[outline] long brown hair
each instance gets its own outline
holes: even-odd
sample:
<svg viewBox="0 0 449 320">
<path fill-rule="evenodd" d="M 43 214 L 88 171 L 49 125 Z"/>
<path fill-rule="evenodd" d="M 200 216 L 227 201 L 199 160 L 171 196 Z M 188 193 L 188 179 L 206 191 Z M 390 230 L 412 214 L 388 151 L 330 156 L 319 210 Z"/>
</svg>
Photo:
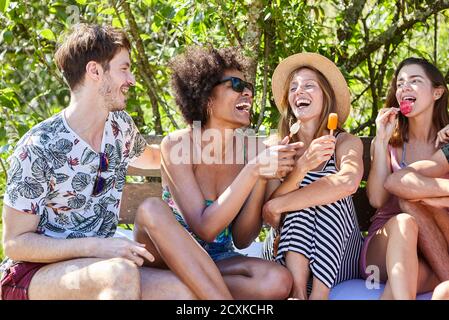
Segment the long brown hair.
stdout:
<svg viewBox="0 0 449 320">
<path fill-rule="evenodd" d="M 284 85 L 284 92 L 280 109 L 282 110 L 278 127 L 278 134 L 281 139 L 290 134 L 290 126 L 297 120 L 289 104 L 288 97 L 290 84 L 295 73 L 303 69 L 309 69 L 317 74 L 318 83 L 323 92 L 323 110 L 319 122 L 320 123 L 314 135 L 314 139 L 323 135 L 327 127 L 327 123 L 328 115 L 333 112 L 336 112 L 336 100 L 334 90 L 321 72 L 314 68 L 309 66 L 305 66 L 297 69 L 292 72 L 287 79 Z M 290 141 L 297 142 L 298 138 L 295 134 Z M 345 131 L 338 123 L 337 131 Z"/>
<path fill-rule="evenodd" d="M 403 60 L 398 66 L 391 82 L 385 104 L 386 108 L 394 107 L 398 108 L 399 104 L 396 97 L 397 81 L 398 74 L 403 67 L 409 65 L 418 65 L 422 67 L 426 75 L 432 83 L 434 88 L 442 88 L 444 91 L 443 95 L 437 100 L 435 101 L 432 119 L 432 123 L 437 132 L 447 125 L 449 123 L 448 104 L 448 88 L 444 77 L 437 67 L 423 58 L 418 58 L 413 57 Z M 407 117 L 399 113 L 397 125 L 389 142 L 391 146 L 396 147 L 402 146 L 403 142 L 408 142 L 408 134 L 409 122 Z"/>
</svg>

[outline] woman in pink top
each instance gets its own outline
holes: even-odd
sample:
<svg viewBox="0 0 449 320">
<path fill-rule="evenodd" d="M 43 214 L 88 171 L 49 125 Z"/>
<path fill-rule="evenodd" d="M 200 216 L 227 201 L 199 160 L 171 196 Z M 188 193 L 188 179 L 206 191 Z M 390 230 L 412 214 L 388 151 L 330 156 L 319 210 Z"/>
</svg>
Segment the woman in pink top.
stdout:
<svg viewBox="0 0 449 320">
<path fill-rule="evenodd" d="M 443 76 L 437 68 L 426 60 L 417 58 L 408 58 L 400 63 L 392 80 L 386 102 L 386 108 L 380 110 L 376 120 L 377 132 L 371 146 L 371 156 L 372 164 L 368 179 L 367 192 L 370 204 L 378 209 L 373 219 L 364 243 L 360 264 L 363 275 L 375 281 L 387 282 L 382 299 L 414 299 L 417 293 L 432 291 L 439 282 L 424 259 L 420 257 L 417 247 L 418 233 L 418 226 L 414 218 L 401 210 L 399 199 L 388 192 L 384 187 L 384 183 L 390 174 L 416 161 L 430 158 L 437 149 L 435 142 L 438 132 L 449 123 L 449 117 L 447 109 L 448 101 L 448 90 Z"/>
</svg>

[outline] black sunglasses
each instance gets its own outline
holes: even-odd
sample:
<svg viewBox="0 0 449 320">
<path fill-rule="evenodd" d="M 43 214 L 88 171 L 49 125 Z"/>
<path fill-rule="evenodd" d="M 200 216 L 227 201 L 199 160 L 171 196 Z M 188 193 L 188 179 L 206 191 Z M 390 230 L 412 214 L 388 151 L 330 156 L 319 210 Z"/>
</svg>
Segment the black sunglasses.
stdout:
<svg viewBox="0 0 449 320">
<path fill-rule="evenodd" d="M 93 189 L 92 196 L 96 196 L 101 193 L 104 189 L 106 184 L 106 179 L 101 176 L 101 173 L 107 171 L 108 167 L 109 161 L 106 154 L 104 153 L 100 153 L 100 162 L 96 178 Z"/>
<path fill-rule="evenodd" d="M 223 83 L 227 81 L 231 81 L 232 87 L 232 89 L 236 92 L 242 93 L 244 90 L 246 88 L 250 90 L 252 94 L 253 97 L 254 95 L 254 85 L 241 79 L 237 77 L 235 77 L 229 76 L 231 77 L 226 77 L 220 80 L 217 84 L 217 85 Z"/>
</svg>

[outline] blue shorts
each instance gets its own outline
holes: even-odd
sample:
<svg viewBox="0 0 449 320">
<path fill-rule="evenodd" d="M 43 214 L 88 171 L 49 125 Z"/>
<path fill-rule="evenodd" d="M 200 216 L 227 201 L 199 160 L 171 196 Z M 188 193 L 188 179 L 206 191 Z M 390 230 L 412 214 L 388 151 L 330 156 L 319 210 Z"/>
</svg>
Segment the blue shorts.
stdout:
<svg viewBox="0 0 449 320">
<path fill-rule="evenodd" d="M 238 256 L 244 256 L 244 255 L 236 251 L 232 243 L 227 244 L 209 243 L 208 243 L 203 245 L 203 247 L 208 253 L 214 262 L 218 262 L 218 261 Z"/>
</svg>

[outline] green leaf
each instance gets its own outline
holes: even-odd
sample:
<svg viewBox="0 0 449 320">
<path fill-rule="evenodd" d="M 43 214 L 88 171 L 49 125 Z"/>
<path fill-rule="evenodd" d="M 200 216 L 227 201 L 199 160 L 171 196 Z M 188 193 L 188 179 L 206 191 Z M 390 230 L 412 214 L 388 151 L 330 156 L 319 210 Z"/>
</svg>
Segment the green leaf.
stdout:
<svg viewBox="0 0 449 320">
<path fill-rule="evenodd" d="M 0 38 L 0 43 L 5 42 L 3 43 L 11 44 L 13 42 L 14 36 L 12 32 L 12 31 L 6 29 L 1 33 Z"/>
<path fill-rule="evenodd" d="M 77 3 L 81 5 L 85 5 L 87 2 L 87 0 L 76 0 Z"/>
<path fill-rule="evenodd" d="M 44 29 L 39 32 L 40 35 L 44 38 L 51 41 L 55 41 L 56 39 L 56 38 L 52 30 L 48 29 Z"/>
<path fill-rule="evenodd" d="M 0 0 L 0 12 L 4 13 L 9 6 L 10 0 Z"/>
<path fill-rule="evenodd" d="M 101 10 L 100 14 L 101 13 L 103 15 L 113 15 L 115 12 L 114 8 L 108 8 Z"/>
<path fill-rule="evenodd" d="M 10 147 L 9 143 L 4 145 L 0 146 L 0 155 L 8 152 Z M 1 128 L 0 131 L 0 141 L 1 141 L 6 138 L 6 130 L 3 128 Z"/>
<path fill-rule="evenodd" d="M 151 36 L 145 33 L 141 33 L 140 36 L 140 38 L 144 41 L 152 38 L 151 37 Z"/>
<path fill-rule="evenodd" d="M 154 21 L 151 25 L 151 30 L 156 33 L 160 30 L 161 26 L 158 26 Z"/>
<path fill-rule="evenodd" d="M 116 28 L 121 28 L 122 26 L 120 19 L 119 19 L 116 17 L 114 17 L 112 21 L 112 26 Z"/>
</svg>

